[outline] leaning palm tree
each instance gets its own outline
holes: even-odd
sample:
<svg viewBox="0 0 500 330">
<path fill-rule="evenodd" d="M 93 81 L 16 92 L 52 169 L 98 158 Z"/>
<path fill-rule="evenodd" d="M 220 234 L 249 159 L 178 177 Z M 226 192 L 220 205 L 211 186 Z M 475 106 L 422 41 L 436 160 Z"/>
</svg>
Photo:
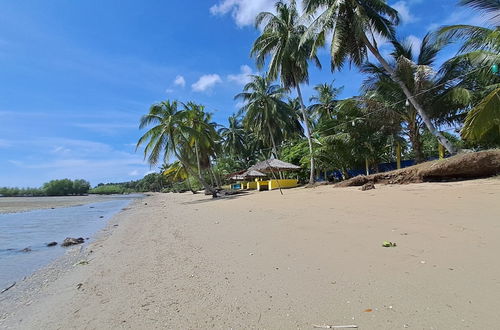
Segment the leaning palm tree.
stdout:
<svg viewBox="0 0 500 330">
<path fill-rule="evenodd" d="M 414 55 L 414 46 L 407 40 L 403 41 L 393 40 L 392 44 L 394 49 L 391 55 L 392 60 L 388 61 L 389 65 L 393 68 L 396 77 L 405 84 L 433 120 L 448 123 L 455 117 L 450 116 L 469 105 L 470 99 L 470 93 L 467 89 L 445 83 L 448 78 L 447 74 L 440 75 L 434 69 L 437 55 L 443 49 L 443 44 L 435 39 L 431 34 L 427 34 L 423 39 L 418 51 L 418 56 Z M 415 155 L 417 163 L 424 161 L 423 147 L 421 133 L 425 126 L 415 107 L 410 103 L 400 102 L 405 96 L 403 91 L 382 66 L 371 63 L 365 63 L 360 70 L 367 75 L 362 88 L 366 98 L 372 108 L 379 108 L 374 111 L 384 111 L 393 116 L 396 121 L 401 121 L 405 127 Z"/>
<path fill-rule="evenodd" d="M 326 44 L 326 37 L 331 33 L 330 48 L 331 64 L 332 70 L 341 69 L 346 61 L 359 66 L 366 62 L 368 50 L 371 52 L 395 82 L 399 85 L 407 99 L 417 111 L 429 130 L 451 154 L 455 152 L 453 145 L 438 131 L 420 103 L 404 82 L 400 80 L 391 66 L 379 52 L 376 40 L 378 36 L 391 40 L 395 39 L 395 27 L 399 22 L 398 12 L 388 5 L 386 0 L 303 0 L 305 12 L 314 18 L 311 24 L 302 38 L 302 44 L 310 43 L 310 39 L 314 40 L 313 55 L 316 49 Z"/>
<path fill-rule="evenodd" d="M 283 100 L 288 90 L 279 86 L 280 85 L 273 84 L 265 77 L 253 75 L 250 82 L 244 86 L 243 92 L 235 96 L 235 99 L 242 100 L 245 104 L 240 111 L 244 115 L 243 124 L 246 128 L 254 133 L 255 137 L 261 140 L 265 146 L 270 147 L 275 157 L 278 157 L 278 146 L 286 137 L 297 129 L 297 119 L 294 114 Z"/>
<path fill-rule="evenodd" d="M 312 42 L 300 43 L 302 37 L 306 30 L 306 27 L 300 23 L 299 15 L 296 6 L 295 0 L 291 0 L 289 4 L 279 1 L 277 2 L 275 7 L 277 13 L 263 12 L 258 15 L 256 19 L 256 26 L 263 26 L 262 33 L 254 42 L 251 52 L 251 56 L 256 58 L 258 68 L 263 67 L 267 58 L 270 57 L 267 74 L 271 80 L 279 78 L 285 88 L 295 88 L 300 102 L 302 114 L 310 151 L 310 173 L 309 184 L 314 183 L 314 167 L 313 146 L 311 134 L 311 129 L 303 99 L 300 87 L 301 83 L 308 82 L 309 74 L 308 70 L 309 60 L 311 60 L 320 68 L 319 60 L 315 55 L 309 56 L 312 52 Z"/>
<path fill-rule="evenodd" d="M 148 113 L 141 118 L 139 128 L 142 129 L 149 126 L 153 126 L 139 139 L 136 146 L 136 150 L 142 145 L 146 145 L 144 151 L 144 156 L 151 165 L 157 165 L 160 161 L 167 162 L 172 155 L 178 159 L 189 174 L 194 177 L 198 177 L 200 183 L 204 186 L 205 190 L 211 192 L 215 198 L 216 192 L 212 187 L 208 185 L 203 176 L 196 174 L 192 169 L 192 163 L 189 158 L 188 153 L 190 146 L 190 140 L 194 137 L 199 137 L 199 133 L 194 129 L 190 125 L 187 111 L 179 110 L 177 101 L 165 101 L 160 103 L 152 105 Z"/>
<path fill-rule="evenodd" d="M 445 27 L 440 30 L 439 34 L 448 41 L 457 40 L 462 40 L 463 42 L 459 55 L 452 59 L 452 62 L 466 61 L 476 68 L 474 78 L 482 78 L 482 87 L 479 92 L 481 97 L 473 109 L 469 111 L 465 119 L 464 126 L 461 132 L 462 136 L 465 140 L 480 141 L 492 131 L 497 130 L 498 137 L 500 134 L 500 79 L 492 75 L 490 71 L 491 66 L 500 64 L 500 1 L 496 0 L 461 0 L 459 4 L 469 6 L 482 12 L 489 20 L 485 18 L 485 23 L 489 23 L 495 27 L 492 28 L 468 25 L 457 25 Z"/>
</svg>

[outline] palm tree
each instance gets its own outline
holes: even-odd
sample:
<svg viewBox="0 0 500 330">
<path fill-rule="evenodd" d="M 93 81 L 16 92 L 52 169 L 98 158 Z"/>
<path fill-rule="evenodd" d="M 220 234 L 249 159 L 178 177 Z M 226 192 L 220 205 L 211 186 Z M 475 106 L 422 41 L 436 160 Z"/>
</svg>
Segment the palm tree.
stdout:
<svg viewBox="0 0 500 330">
<path fill-rule="evenodd" d="M 448 78 L 446 71 L 442 77 L 433 68 L 437 55 L 443 49 L 443 44 L 435 40 L 431 34 L 427 34 L 423 39 L 417 55 L 415 57 L 412 44 L 406 41 L 401 42 L 397 40 L 391 41 L 394 49 L 391 55 L 392 59 L 389 63 L 393 69 L 397 78 L 405 84 L 425 110 L 434 119 L 448 122 L 454 119 L 450 115 L 467 106 L 470 100 L 470 91 L 457 86 L 448 87 L 444 80 Z M 366 62 L 362 67 L 361 71 L 368 75 L 363 84 L 363 90 L 372 107 L 378 108 L 374 111 L 384 111 L 392 113 L 394 120 L 404 123 L 418 164 L 424 160 L 423 147 L 421 137 L 421 130 L 425 127 L 416 108 L 410 103 L 400 102 L 405 96 L 403 91 L 382 66 Z"/>
<path fill-rule="evenodd" d="M 315 102 L 309 106 L 309 111 L 311 115 L 315 120 L 317 124 L 318 123 L 325 120 L 330 119 L 334 116 L 334 110 L 338 102 L 337 97 L 342 91 L 344 87 L 336 88 L 334 86 L 334 82 L 330 83 L 331 84 L 325 83 L 316 85 L 314 88 L 316 95 L 311 96 L 309 100 L 311 102 Z"/>
<path fill-rule="evenodd" d="M 189 102 L 183 105 L 185 113 L 186 112 L 189 125 L 197 132 L 197 134 L 190 136 L 190 146 L 194 148 L 199 176 L 203 175 L 201 171 L 210 167 L 210 158 L 215 156 L 218 142 L 220 138 L 216 130 L 217 124 L 211 122 L 211 114 L 205 112 L 203 105 L 200 105 L 193 102 Z"/>
<path fill-rule="evenodd" d="M 302 43 L 310 43 L 310 39 L 314 40 L 312 53 L 315 53 L 317 48 L 323 46 L 326 42 L 326 36 L 331 33 L 330 47 L 331 63 L 332 70 L 341 69 L 347 61 L 360 67 L 367 59 L 367 49 L 373 54 L 392 79 L 399 85 L 407 99 L 417 111 L 429 130 L 451 154 L 456 153 L 453 145 L 438 131 L 421 105 L 405 83 L 399 79 L 395 71 L 379 52 L 376 40 L 376 35 L 391 40 L 395 39 L 395 27 L 399 22 L 398 12 L 388 5 L 385 0 L 303 0 L 305 11 L 312 17 L 316 15 L 311 24 L 302 38 Z"/>
<path fill-rule="evenodd" d="M 283 100 L 287 90 L 275 84 L 273 84 L 266 78 L 261 76 L 253 75 L 250 82 L 244 86 L 243 92 L 235 96 L 235 99 L 239 99 L 245 102 L 245 104 L 240 111 L 244 114 L 243 125 L 254 133 L 256 138 L 260 139 L 266 146 L 271 147 L 273 155 L 278 157 L 278 146 L 285 138 L 289 134 L 297 129 L 297 119 L 294 114 Z"/>
<path fill-rule="evenodd" d="M 300 83 L 307 83 L 309 75 L 308 68 L 309 60 L 311 60 L 320 68 L 319 59 L 314 55 L 310 56 L 312 53 L 312 42 L 307 41 L 302 44 L 300 42 L 302 37 L 306 30 L 306 27 L 300 23 L 295 0 L 291 0 L 289 4 L 279 1 L 276 4 L 276 15 L 269 12 L 263 12 L 258 15 L 256 19 L 256 26 L 264 25 L 262 33 L 254 42 L 251 52 L 251 56 L 256 58 L 258 68 L 262 68 L 267 58 L 270 57 L 267 74 L 271 80 L 279 78 L 285 88 L 295 88 L 300 102 L 302 115 L 310 150 L 310 173 L 309 184 L 314 183 L 314 166 L 313 147 L 310 124 L 307 115 L 300 87 Z"/>
<path fill-rule="evenodd" d="M 191 127 L 187 111 L 179 110 L 177 101 L 165 101 L 160 103 L 152 105 L 149 110 L 149 113 L 143 116 L 140 121 L 140 129 L 153 125 L 138 141 L 136 147 L 136 151 L 141 145 L 146 144 L 144 151 L 144 156 L 151 165 L 157 165 L 160 161 L 164 162 L 169 160 L 172 155 L 176 157 L 191 176 L 197 177 L 206 190 L 211 192 L 214 197 L 216 197 L 216 192 L 213 188 L 209 186 L 201 175 L 197 175 L 192 169 L 188 154 L 191 139 L 200 137 L 199 132 Z"/>
<path fill-rule="evenodd" d="M 246 148 L 245 143 L 245 131 L 241 122 L 236 115 L 233 115 L 228 118 L 229 127 L 223 127 L 219 129 L 219 134 L 222 139 L 222 146 L 224 151 L 231 156 L 241 158 L 245 152 L 244 152 Z"/>
<path fill-rule="evenodd" d="M 482 85 L 479 92 L 481 98 L 474 108 L 469 111 L 465 119 L 464 126 L 461 133 L 464 139 L 477 142 L 483 139 L 488 135 L 492 133 L 500 137 L 500 79 L 492 75 L 489 71 L 491 66 L 500 64 L 500 14 L 500 2 L 497 0 L 461 0 L 460 4 L 472 7 L 480 11 L 490 18 L 489 23 L 496 26 L 491 28 L 468 25 L 457 25 L 445 27 L 440 30 L 439 34 L 448 41 L 459 39 L 463 40 L 464 42 L 460 50 L 460 54 L 451 61 L 456 62 L 465 61 L 476 67 L 474 79 L 482 79 Z"/>
</svg>

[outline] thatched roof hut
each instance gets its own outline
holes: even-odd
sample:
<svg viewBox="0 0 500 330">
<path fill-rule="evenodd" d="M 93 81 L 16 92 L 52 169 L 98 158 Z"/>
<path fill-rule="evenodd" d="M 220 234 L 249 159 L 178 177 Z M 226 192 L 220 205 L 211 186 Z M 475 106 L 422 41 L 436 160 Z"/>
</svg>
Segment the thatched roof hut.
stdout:
<svg viewBox="0 0 500 330">
<path fill-rule="evenodd" d="M 241 175 L 244 179 L 253 178 L 266 177 L 267 175 L 261 172 L 256 170 L 252 170 L 250 169 Z"/>
<path fill-rule="evenodd" d="M 249 170 L 254 170 L 265 173 L 267 172 L 280 171 L 292 171 L 299 170 L 300 166 L 285 162 L 278 159 L 270 159 L 268 160 L 262 161 L 250 167 Z"/>
</svg>

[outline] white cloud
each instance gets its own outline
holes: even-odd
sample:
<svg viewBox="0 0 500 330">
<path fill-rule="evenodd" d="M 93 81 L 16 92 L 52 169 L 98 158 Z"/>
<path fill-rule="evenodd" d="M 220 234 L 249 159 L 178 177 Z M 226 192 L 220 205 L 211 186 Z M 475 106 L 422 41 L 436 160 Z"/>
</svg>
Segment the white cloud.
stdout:
<svg viewBox="0 0 500 330">
<path fill-rule="evenodd" d="M 247 65 L 242 65 L 240 68 L 241 73 L 240 74 L 228 75 L 227 79 L 231 82 L 235 82 L 241 85 L 245 85 L 251 81 L 251 75 L 254 74 L 253 70 Z"/>
<path fill-rule="evenodd" d="M 29 156 L 19 155 L 8 161 L 9 165 L 23 171 L 24 177 L 13 177 L 7 173 L 0 173 L 0 181 L 6 185 L 16 185 L 37 186 L 52 179 L 63 178 L 73 179 L 82 178 L 89 180 L 93 185 L 102 182 L 117 182 L 126 180 L 131 176 L 139 176 L 150 168 L 143 159 L 142 152 L 133 153 L 119 150 L 110 145 L 94 141 L 53 138 L 39 138 L 35 140 L 17 140 L 15 146 L 22 150 L 29 146 L 37 152 L 31 152 Z"/>
<path fill-rule="evenodd" d="M 174 92 L 174 90 L 169 88 L 168 87 L 165 91 L 166 94 L 170 94 Z"/>
<path fill-rule="evenodd" d="M 137 176 L 139 175 L 139 171 L 136 169 L 128 173 L 129 176 Z"/>
<path fill-rule="evenodd" d="M 255 18 L 260 12 L 267 11 L 273 11 L 274 7 L 274 1 L 264 0 L 222 0 L 217 4 L 210 8 L 210 13 L 213 15 L 224 15 L 230 13 L 238 26 L 242 27 L 244 26 L 253 25 L 255 22 Z"/>
<path fill-rule="evenodd" d="M 186 83 L 185 79 L 182 75 L 178 75 L 175 79 L 174 81 L 174 85 L 182 87 L 185 87 Z"/>
<path fill-rule="evenodd" d="M 205 75 L 201 76 L 197 82 L 193 84 L 192 83 L 192 87 L 193 91 L 200 92 L 206 91 L 211 89 L 212 88 L 217 84 L 222 82 L 222 80 L 218 74 L 208 74 L 210 75 Z"/>
<path fill-rule="evenodd" d="M 420 38 L 413 35 L 409 35 L 406 39 L 406 41 L 410 43 L 412 46 L 412 51 L 414 56 L 415 56 L 420 53 L 420 48 L 422 44 L 422 40 Z"/>
<path fill-rule="evenodd" d="M 413 23 L 419 20 L 418 18 L 413 15 L 410 11 L 407 1 L 401 0 L 403 1 L 399 1 L 392 5 L 393 8 L 397 10 L 400 16 L 402 24 L 406 24 Z"/>
</svg>

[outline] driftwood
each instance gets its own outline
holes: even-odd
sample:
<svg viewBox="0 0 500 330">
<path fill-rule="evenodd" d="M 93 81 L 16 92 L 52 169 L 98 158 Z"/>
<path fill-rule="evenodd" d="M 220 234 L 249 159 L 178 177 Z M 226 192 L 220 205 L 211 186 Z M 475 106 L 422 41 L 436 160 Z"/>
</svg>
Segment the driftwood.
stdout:
<svg viewBox="0 0 500 330">
<path fill-rule="evenodd" d="M 3 293 L 7 291 L 16 285 L 16 282 L 13 283 L 13 284 L 6 288 L 1 291 L 0 293 Z"/>
<path fill-rule="evenodd" d="M 358 326 L 356 325 L 313 325 L 314 328 L 331 329 L 351 328 L 358 328 Z"/>
</svg>

